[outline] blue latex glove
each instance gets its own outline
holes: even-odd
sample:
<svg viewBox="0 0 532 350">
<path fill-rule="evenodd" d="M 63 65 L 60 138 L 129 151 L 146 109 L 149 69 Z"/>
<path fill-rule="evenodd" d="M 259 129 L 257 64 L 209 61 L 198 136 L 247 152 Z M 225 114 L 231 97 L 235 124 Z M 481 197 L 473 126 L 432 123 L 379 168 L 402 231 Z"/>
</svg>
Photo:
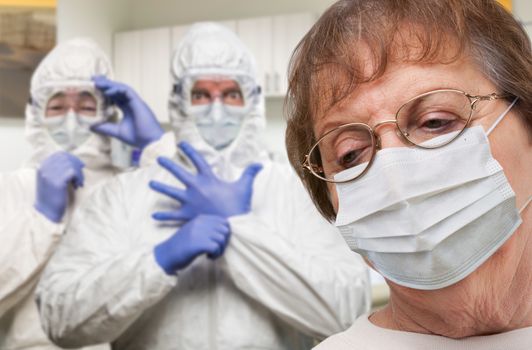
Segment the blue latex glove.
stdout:
<svg viewBox="0 0 532 350">
<path fill-rule="evenodd" d="M 228 243 L 230 235 L 230 230 L 229 225 L 226 219 L 221 217 L 202 215 L 184 225 L 167 240 L 155 246 L 154 251 L 155 258 L 157 262 L 167 274 L 171 275 L 192 263 L 194 259 L 200 255 L 205 254 L 211 259 L 215 259 L 222 255 Z"/>
<path fill-rule="evenodd" d="M 186 190 L 170 186 L 157 181 L 150 181 L 150 187 L 154 190 L 170 197 L 180 202 L 181 206 L 178 210 L 170 212 L 157 212 L 152 215 L 154 219 L 162 221 L 188 221 L 201 214 L 220 216 L 226 218 L 247 213 L 251 210 L 251 202 L 253 183 L 256 176 L 262 169 L 262 164 L 251 164 L 244 170 L 239 180 L 232 182 L 227 182 L 219 179 L 212 171 L 205 159 L 188 143 L 182 142 L 178 145 L 190 159 L 197 169 L 197 175 L 191 174 L 168 158 L 158 157 L 158 163 L 172 174 L 186 186 Z"/>
<path fill-rule="evenodd" d="M 38 171 L 37 176 L 36 199 L 34 207 L 41 213 L 53 222 L 60 222 L 68 206 L 69 196 L 68 191 L 70 186 L 76 189 L 84 185 L 84 176 L 82 170 L 85 165 L 80 159 L 75 156 L 65 152 L 58 152 L 53 154 L 43 161 Z"/>
<path fill-rule="evenodd" d="M 116 104 L 123 113 L 123 117 L 118 124 L 110 122 L 100 124 L 92 127 L 92 131 L 108 136 L 116 138 L 128 144 L 141 149 L 154 141 L 158 140 L 163 134 L 163 130 L 150 108 L 137 94 L 130 86 L 107 79 L 105 76 L 97 76 L 93 78 L 95 85 L 111 102 Z"/>
</svg>

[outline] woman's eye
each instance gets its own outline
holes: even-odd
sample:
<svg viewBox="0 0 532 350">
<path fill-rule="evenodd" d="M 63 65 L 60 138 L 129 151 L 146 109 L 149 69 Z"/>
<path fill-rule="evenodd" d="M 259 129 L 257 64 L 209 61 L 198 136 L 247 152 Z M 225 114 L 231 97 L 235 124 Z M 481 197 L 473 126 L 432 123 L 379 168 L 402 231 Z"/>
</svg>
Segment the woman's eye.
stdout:
<svg viewBox="0 0 532 350">
<path fill-rule="evenodd" d="M 417 129 L 425 130 L 425 131 L 433 133 L 434 132 L 446 132 L 450 129 L 454 130 L 461 120 L 460 118 L 455 115 L 451 113 L 439 112 L 434 112 L 418 117 L 416 123 Z"/>
<path fill-rule="evenodd" d="M 334 160 L 334 168 L 339 171 L 354 167 L 362 163 L 370 160 L 372 152 L 372 147 L 371 136 L 365 130 L 364 132 L 357 130 L 349 130 L 341 134 L 332 142 L 330 147 L 324 147 L 324 149 L 330 149 L 334 155 L 331 160 Z"/>
<path fill-rule="evenodd" d="M 337 162 L 339 166 L 340 166 L 345 169 L 347 169 L 355 166 L 361 163 L 362 163 L 363 156 L 365 149 L 353 149 L 343 154 L 339 157 Z"/>
<path fill-rule="evenodd" d="M 449 120 L 441 119 L 432 119 L 427 121 L 422 125 L 422 126 L 429 129 L 436 129 L 444 127 L 453 121 Z"/>
<path fill-rule="evenodd" d="M 354 151 L 350 151 L 342 156 L 340 159 L 340 164 L 344 165 L 345 166 L 350 164 L 355 161 L 358 156 L 358 154 L 359 152 Z"/>
</svg>

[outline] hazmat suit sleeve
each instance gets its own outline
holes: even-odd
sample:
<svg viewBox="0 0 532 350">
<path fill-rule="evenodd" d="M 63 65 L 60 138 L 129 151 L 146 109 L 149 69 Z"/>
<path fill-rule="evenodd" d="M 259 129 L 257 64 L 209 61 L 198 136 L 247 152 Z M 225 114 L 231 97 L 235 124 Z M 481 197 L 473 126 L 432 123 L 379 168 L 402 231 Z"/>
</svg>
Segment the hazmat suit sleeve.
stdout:
<svg viewBox="0 0 532 350">
<path fill-rule="evenodd" d="M 333 225 L 325 221 L 317 211 L 301 184 L 294 176 L 269 173 L 265 168 L 265 172 L 257 177 L 255 189 L 266 189 L 262 194 L 259 190 L 254 192 L 252 213 L 230 218 L 232 233 L 231 240 L 223 258 L 229 273 L 240 290 L 266 307 L 287 323 L 315 338 L 320 339 L 345 330 L 354 322 L 357 317 L 367 312 L 370 306 L 370 287 L 368 269 L 360 256 L 350 251 L 337 230 Z M 286 177 L 289 181 L 278 180 L 279 176 Z M 270 212 L 264 212 L 271 208 L 275 208 Z"/>
<path fill-rule="evenodd" d="M 140 167 L 145 167 L 150 166 L 157 163 L 157 159 L 159 156 L 172 157 L 176 152 L 177 148 L 174 133 L 172 132 L 167 132 L 158 140 L 153 142 L 144 148 L 141 155 L 140 163 Z"/>
<path fill-rule="evenodd" d="M 100 343 L 112 342 L 148 308 L 156 303 L 168 293 L 176 283 L 176 276 L 167 276 L 157 264 L 152 252 L 153 246 L 142 244 L 129 225 L 130 208 L 136 204 L 128 202 L 119 176 L 95 192 L 76 212 L 64 238 L 47 267 L 38 286 L 36 295 L 43 328 L 50 338 L 61 347 L 77 347 Z"/>
<path fill-rule="evenodd" d="M 27 208 L 21 208 L 15 213 L 5 215 L 9 208 L 4 208 L 1 215 L 0 228 L 0 237 L 2 241 L 0 245 L 0 318 L 11 308 L 26 297 L 33 291 L 33 287 L 37 284 L 38 277 L 58 244 L 64 228 L 62 224 L 57 224 L 50 221 L 34 209 L 28 203 Z"/>
</svg>

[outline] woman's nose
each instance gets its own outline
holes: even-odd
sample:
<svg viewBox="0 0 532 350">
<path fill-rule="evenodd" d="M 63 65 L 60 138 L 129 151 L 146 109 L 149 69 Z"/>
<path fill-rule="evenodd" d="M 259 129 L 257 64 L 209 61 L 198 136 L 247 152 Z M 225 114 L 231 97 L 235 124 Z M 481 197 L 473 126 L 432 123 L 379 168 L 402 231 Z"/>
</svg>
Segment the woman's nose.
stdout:
<svg viewBox="0 0 532 350">
<path fill-rule="evenodd" d="M 377 124 L 374 128 L 378 141 L 378 145 L 380 149 L 386 148 L 397 147 L 404 147 L 408 146 L 405 140 L 397 126 L 395 120 L 391 120 L 389 121 L 381 122 Z"/>
</svg>

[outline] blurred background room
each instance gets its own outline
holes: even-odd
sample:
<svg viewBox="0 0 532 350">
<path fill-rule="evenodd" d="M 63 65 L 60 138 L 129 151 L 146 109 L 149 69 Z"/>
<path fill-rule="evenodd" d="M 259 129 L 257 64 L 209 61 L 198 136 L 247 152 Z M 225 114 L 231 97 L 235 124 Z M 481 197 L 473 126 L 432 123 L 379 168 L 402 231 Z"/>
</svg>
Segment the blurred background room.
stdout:
<svg viewBox="0 0 532 350">
<path fill-rule="evenodd" d="M 273 158 L 286 162 L 284 135 L 283 103 L 287 88 L 287 71 L 290 58 L 294 48 L 324 10 L 335 1 L 331 0 L 280 0 L 260 1 L 238 0 L 14 0 L 0 0 L 0 160 L 0 171 L 16 170 L 30 154 L 30 144 L 24 139 L 24 108 L 28 99 L 29 83 L 33 71 L 40 61 L 55 44 L 76 37 L 91 37 L 112 59 L 116 74 L 115 79 L 131 85 L 148 102 L 165 129 L 169 128 L 167 101 L 171 87 L 170 66 L 171 53 L 183 34 L 192 23 L 199 21 L 216 21 L 235 31 L 256 57 L 261 86 L 266 98 L 267 131 L 264 140 Z M 522 22 L 532 37 L 532 0 L 501 0 Z M 382 305 L 387 299 L 387 288 L 380 276 L 374 272 L 373 279 L 374 306 Z"/>
</svg>

